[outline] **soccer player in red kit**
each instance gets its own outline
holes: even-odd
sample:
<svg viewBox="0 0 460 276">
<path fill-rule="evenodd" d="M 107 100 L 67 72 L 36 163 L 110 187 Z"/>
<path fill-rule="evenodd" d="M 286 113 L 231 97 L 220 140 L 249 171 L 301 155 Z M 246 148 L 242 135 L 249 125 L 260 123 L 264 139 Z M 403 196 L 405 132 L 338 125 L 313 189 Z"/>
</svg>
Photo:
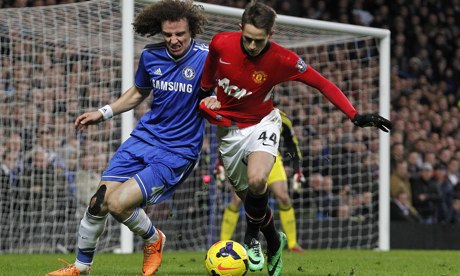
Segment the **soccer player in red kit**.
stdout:
<svg viewBox="0 0 460 276">
<path fill-rule="evenodd" d="M 267 242 L 267 265 L 269 275 L 281 275 L 283 266 L 281 256 L 286 243 L 286 235 L 276 230 L 273 220 L 272 212 L 268 205 L 267 179 L 276 158 L 279 143 L 281 120 L 278 110 L 273 107 L 272 92 L 275 85 L 288 81 L 299 81 L 317 89 L 359 127 L 375 126 L 387 132 L 392 128 L 391 122 L 376 114 L 359 114 L 339 88 L 308 65 L 295 53 L 270 40 L 275 22 L 276 14 L 272 8 L 259 2 L 253 1 L 247 5 L 243 14 L 239 32 L 224 32 L 215 35 L 211 42 L 201 81 L 202 92 L 201 96 L 200 111 L 210 122 L 218 125 L 219 148 L 227 176 L 239 197 L 244 201 L 247 223 L 244 245 L 248 252 L 250 271 L 263 270 L 264 259 L 259 240 L 259 231 L 263 233 Z M 208 97 L 213 88 L 216 88 L 216 97 Z"/>
</svg>

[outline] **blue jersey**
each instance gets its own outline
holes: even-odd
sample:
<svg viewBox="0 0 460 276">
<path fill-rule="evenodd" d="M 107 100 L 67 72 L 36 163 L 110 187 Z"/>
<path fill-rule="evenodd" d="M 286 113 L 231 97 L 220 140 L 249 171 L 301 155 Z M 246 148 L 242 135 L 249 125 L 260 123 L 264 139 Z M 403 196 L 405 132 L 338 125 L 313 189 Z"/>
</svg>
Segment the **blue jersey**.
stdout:
<svg viewBox="0 0 460 276">
<path fill-rule="evenodd" d="M 198 158 L 202 147 L 204 131 L 204 120 L 198 113 L 198 92 L 200 88 L 200 81 L 206 57 L 208 53 L 208 45 L 192 40 L 191 45 L 184 56 L 176 60 L 168 52 L 164 43 L 147 45 L 141 55 L 138 68 L 135 77 L 135 85 L 141 89 L 152 89 L 153 97 L 150 111 L 143 115 L 131 135 L 151 144 L 192 159 Z"/>
</svg>

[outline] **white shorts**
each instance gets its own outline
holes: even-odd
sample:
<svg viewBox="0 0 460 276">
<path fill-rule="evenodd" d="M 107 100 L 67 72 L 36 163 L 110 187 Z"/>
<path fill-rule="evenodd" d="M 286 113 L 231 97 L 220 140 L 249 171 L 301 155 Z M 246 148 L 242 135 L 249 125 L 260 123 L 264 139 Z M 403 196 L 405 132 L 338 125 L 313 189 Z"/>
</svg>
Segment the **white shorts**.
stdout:
<svg viewBox="0 0 460 276">
<path fill-rule="evenodd" d="M 247 163 L 248 157 L 252 152 L 261 151 L 267 152 L 276 157 L 278 150 L 280 138 L 280 131 L 282 123 L 278 109 L 274 109 L 271 113 L 266 116 L 256 125 L 240 129 L 236 126 L 228 127 L 218 127 L 217 134 L 219 141 L 219 149 L 227 175 L 236 191 L 240 191 L 245 190 L 248 186 Z"/>
</svg>

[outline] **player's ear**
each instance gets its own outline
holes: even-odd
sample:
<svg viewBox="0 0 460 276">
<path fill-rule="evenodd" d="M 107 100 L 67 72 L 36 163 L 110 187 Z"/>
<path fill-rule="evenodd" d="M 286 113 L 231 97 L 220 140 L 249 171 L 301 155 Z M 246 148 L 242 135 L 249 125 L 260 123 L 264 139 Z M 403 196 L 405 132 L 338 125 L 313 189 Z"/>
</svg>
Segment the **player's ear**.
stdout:
<svg viewBox="0 0 460 276">
<path fill-rule="evenodd" d="M 243 27 L 241 23 L 239 25 L 240 30 L 243 31 Z"/>
<path fill-rule="evenodd" d="M 270 40 L 271 39 L 274 33 L 274 31 L 272 30 L 269 35 Z"/>
</svg>

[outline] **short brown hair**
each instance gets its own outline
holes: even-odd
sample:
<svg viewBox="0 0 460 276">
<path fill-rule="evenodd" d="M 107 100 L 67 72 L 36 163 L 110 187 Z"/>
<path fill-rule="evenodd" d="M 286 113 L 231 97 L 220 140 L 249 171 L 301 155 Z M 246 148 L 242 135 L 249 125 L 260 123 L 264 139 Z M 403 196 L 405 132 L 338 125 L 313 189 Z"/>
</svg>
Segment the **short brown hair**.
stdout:
<svg viewBox="0 0 460 276">
<path fill-rule="evenodd" d="M 260 2 L 252 1 L 247 5 L 243 14 L 241 24 L 244 29 L 245 24 L 250 24 L 260 29 L 265 29 L 269 34 L 272 30 L 275 22 L 276 12 L 270 7 Z"/>
<path fill-rule="evenodd" d="M 207 23 L 207 19 L 205 15 L 203 6 L 193 4 L 193 0 L 164 0 L 147 6 L 137 15 L 133 24 L 135 32 L 143 36 L 153 36 L 162 32 L 162 23 L 165 21 L 178 21 L 181 19 L 187 19 L 192 38 L 203 32 L 203 25 Z"/>
</svg>

